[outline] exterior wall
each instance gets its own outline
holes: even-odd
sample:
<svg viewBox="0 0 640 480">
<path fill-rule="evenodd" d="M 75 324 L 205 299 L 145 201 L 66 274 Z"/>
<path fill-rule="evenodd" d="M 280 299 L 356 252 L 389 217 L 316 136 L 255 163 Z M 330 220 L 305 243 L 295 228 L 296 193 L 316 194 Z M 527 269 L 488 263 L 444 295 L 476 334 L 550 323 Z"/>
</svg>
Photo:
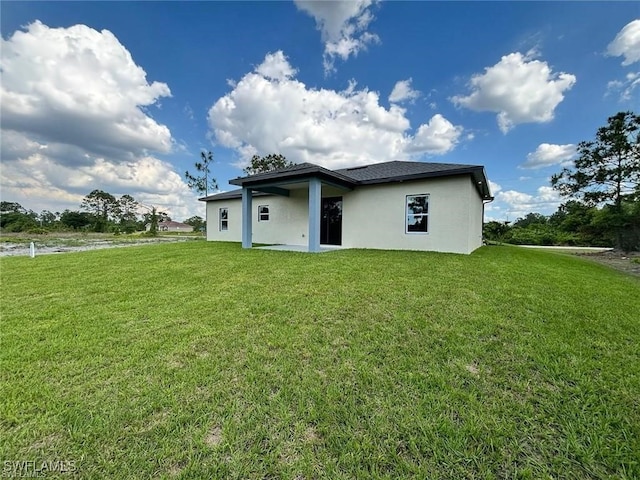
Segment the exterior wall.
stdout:
<svg viewBox="0 0 640 480">
<path fill-rule="evenodd" d="M 208 241 L 226 241 L 237 242 L 241 241 L 241 199 L 231 199 L 230 200 L 208 201 L 206 204 L 206 237 Z M 220 231 L 219 212 L 221 208 L 228 208 L 228 230 L 224 231 Z"/>
<path fill-rule="evenodd" d="M 308 232 L 308 190 L 291 190 L 289 197 L 275 195 L 263 196 L 254 196 L 252 200 L 252 239 L 253 243 L 277 244 L 306 245 Z M 240 242 L 242 237 L 241 222 L 241 199 L 232 199 L 228 200 L 212 201 L 207 202 L 207 240 L 218 241 L 229 241 Z M 219 208 L 228 208 L 228 231 L 219 231 Z M 262 205 L 269 205 L 269 221 L 258 221 L 258 208 Z"/>
<path fill-rule="evenodd" d="M 468 236 L 469 244 L 469 254 L 483 245 L 483 234 L 484 212 L 484 208 L 483 201 L 472 182 L 470 180 L 471 188 L 471 196 L 469 204 L 469 232 Z"/>
<path fill-rule="evenodd" d="M 482 212 L 482 201 L 468 175 L 408 182 L 377 185 L 359 187 L 343 196 L 342 243 L 344 247 L 385 249 L 418 250 L 459 253 L 470 253 L 481 244 Z M 406 211 L 406 195 L 429 194 L 429 204 L 428 233 L 405 233 Z"/>
<path fill-rule="evenodd" d="M 468 175 L 398 183 L 364 186 L 345 192 L 323 187 L 323 197 L 343 196 L 342 246 L 352 248 L 364 248 L 432 251 L 468 254 L 482 245 L 482 200 Z M 253 243 L 307 245 L 308 239 L 308 190 L 292 190 L 289 197 L 273 195 L 267 196 L 254 196 L 252 202 Z M 207 240 L 241 242 L 241 198 L 207 202 Z M 429 194 L 428 233 L 405 233 L 406 211 L 406 195 Z M 228 208 L 228 231 L 219 231 L 219 208 Z M 258 205 L 270 205 L 270 221 L 258 222 Z"/>
</svg>

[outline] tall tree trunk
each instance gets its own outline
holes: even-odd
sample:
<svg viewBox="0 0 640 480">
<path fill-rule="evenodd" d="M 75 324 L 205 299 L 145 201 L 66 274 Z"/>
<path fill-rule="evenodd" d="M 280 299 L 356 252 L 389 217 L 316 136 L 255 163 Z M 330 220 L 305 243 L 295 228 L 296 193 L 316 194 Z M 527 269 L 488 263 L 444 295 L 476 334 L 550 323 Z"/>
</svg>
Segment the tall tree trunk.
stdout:
<svg viewBox="0 0 640 480">
<path fill-rule="evenodd" d="M 617 226 L 616 227 L 616 247 L 619 251 L 623 249 L 623 225 L 621 224 L 622 220 L 622 184 L 623 180 L 622 169 L 622 153 L 618 151 L 618 166 L 616 174 L 616 183 L 615 210 Z"/>
</svg>

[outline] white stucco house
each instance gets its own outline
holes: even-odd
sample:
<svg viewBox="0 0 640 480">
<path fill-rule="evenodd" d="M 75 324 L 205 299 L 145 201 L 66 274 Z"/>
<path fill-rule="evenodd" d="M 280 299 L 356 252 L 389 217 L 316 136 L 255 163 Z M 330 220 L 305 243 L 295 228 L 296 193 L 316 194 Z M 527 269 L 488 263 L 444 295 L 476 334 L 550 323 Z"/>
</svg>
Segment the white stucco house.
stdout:
<svg viewBox="0 0 640 480">
<path fill-rule="evenodd" d="M 186 224 L 178 222 L 172 221 L 164 221 L 158 223 L 158 231 L 163 232 L 175 232 L 186 233 L 193 232 L 193 226 Z M 151 224 L 145 225 L 145 230 L 149 231 L 151 227 Z"/>
<path fill-rule="evenodd" d="M 241 241 L 244 248 L 251 248 L 253 243 L 303 246 L 306 251 L 317 252 L 327 245 L 355 248 L 416 250 L 469 254 L 482 245 L 484 204 L 493 200 L 484 167 L 475 165 L 393 161 L 345 169 L 331 170 L 309 163 L 298 164 L 284 169 L 234 179 L 229 182 L 242 188 L 201 198 L 206 203 L 207 241 Z"/>
</svg>

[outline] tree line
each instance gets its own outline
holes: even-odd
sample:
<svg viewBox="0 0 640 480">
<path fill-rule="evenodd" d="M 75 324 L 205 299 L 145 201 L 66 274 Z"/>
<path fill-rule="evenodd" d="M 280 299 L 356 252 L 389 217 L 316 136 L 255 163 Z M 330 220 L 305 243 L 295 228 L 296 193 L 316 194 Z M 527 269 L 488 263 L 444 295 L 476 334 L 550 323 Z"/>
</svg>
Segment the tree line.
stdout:
<svg viewBox="0 0 640 480">
<path fill-rule="evenodd" d="M 145 205 L 135 200 L 131 195 L 125 194 L 118 198 L 107 192 L 100 190 L 94 190 L 83 198 L 79 210 L 71 210 L 67 209 L 62 212 L 52 212 L 47 210 L 37 213 L 32 210 L 28 210 L 18 203 L 5 201 L 0 202 L 0 228 L 5 232 L 43 233 L 59 231 L 75 231 L 121 233 L 129 234 L 138 231 L 145 231 L 147 225 L 151 225 L 151 232 L 157 231 L 158 223 L 172 220 L 165 212 L 158 211 L 155 207 Z M 205 226 L 205 220 L 198 216 L 194 216 L 181 222 L 193 226 L 196 231 Z"/>
<path fill-rule="evenodd" d="M 491 221 L 484 224 L 484 236 L 486 240 L 520 245 L 565 246 L 590 246 L 617 247 L 626 251 L 638 250 L 640 246 L 640 201 L 623 201 L 621 215 L 608 205 L 602 207 L 590 206 L 579 201 L 571 200 L 561 205 L 556 212 L 548 216 L 537 213 L 530 213 L 512 222 Z"/>
<path fill-rule="evenodd" d="M 84 197 L 78 210 L 67 209 L 62 212 L 52 212 L 46 209 L 39 213 L 26 209 L 17 202 L 0 201 L 0 231 L 7 232 L 45 233 L 56 231 L 79 231 L 125 233 L 132 233 L 146 230 L 146 226 L 150 224 L 150 231 L 153 235 L 157 230 L 158 223 L 172 220 L 167 214 L 137 201 L 130 195 L 126 194 L 118 198 L 107 192 L 96 189 Z M 189 187 L 198 193 L 208 195 L 209 191 L 217 190 L 217 183 L 210 170 L 213 163 L 213 152 L 201 152 L 201 161 L 195 163 L 196 174 L 185 172 L 185 178 Z M 243 170 L 247 174 L 254 174 L 294 165 L 281 155 L 272 154 L 264 157 L 254 155 L 248 167 Z M 181 222 L 193 226 L 195 231 L 206 228 L 206 221 L 199 216 L 193 216 Z"/>
<path fill-rule="evenodd" d="M 485 239 L 516 244 L 598 246 L 614 247 L 627 251 L 640 249 L 640 116 L 630 112 L 620 112 L 608 119 L 608 123 L 597 130 L 594 140 L 580 142 L 577 147 L 577 156 L 572 165 L 551 177 L 551 186 L 567 199 L 554 214 L 547 217 L 538 213 L 531 213 L 513 223 L 492 221 L 484 224 Z"/>
</svg>

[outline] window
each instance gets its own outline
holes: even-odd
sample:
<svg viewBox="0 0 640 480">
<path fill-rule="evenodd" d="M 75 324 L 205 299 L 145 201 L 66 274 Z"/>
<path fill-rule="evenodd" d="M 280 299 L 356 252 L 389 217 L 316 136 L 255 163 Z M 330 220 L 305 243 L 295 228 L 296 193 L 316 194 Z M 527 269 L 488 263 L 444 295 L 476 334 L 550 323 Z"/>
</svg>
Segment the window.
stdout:
<svg viewBox="0 0 640 480">
<path fill-rule="evenodd" d="M 226 208 L 220 208 L 219 211 L 219 229 L 220 231 L 224 231 L 228 230 L 228 209 Z"/>
<path fill-rule="evenodd" d="M 258 207 L 258 221 L 260 222 L 269 221 L 269 206 L 267 205 L 261 205 L 259 206 Z"/>
<path fill-rule="evenodd" d="M 406 195 L 406 233 L 428 233 L 428 215 L 429 195 L 425 194 L 418 195 Z"/>
</svg>

